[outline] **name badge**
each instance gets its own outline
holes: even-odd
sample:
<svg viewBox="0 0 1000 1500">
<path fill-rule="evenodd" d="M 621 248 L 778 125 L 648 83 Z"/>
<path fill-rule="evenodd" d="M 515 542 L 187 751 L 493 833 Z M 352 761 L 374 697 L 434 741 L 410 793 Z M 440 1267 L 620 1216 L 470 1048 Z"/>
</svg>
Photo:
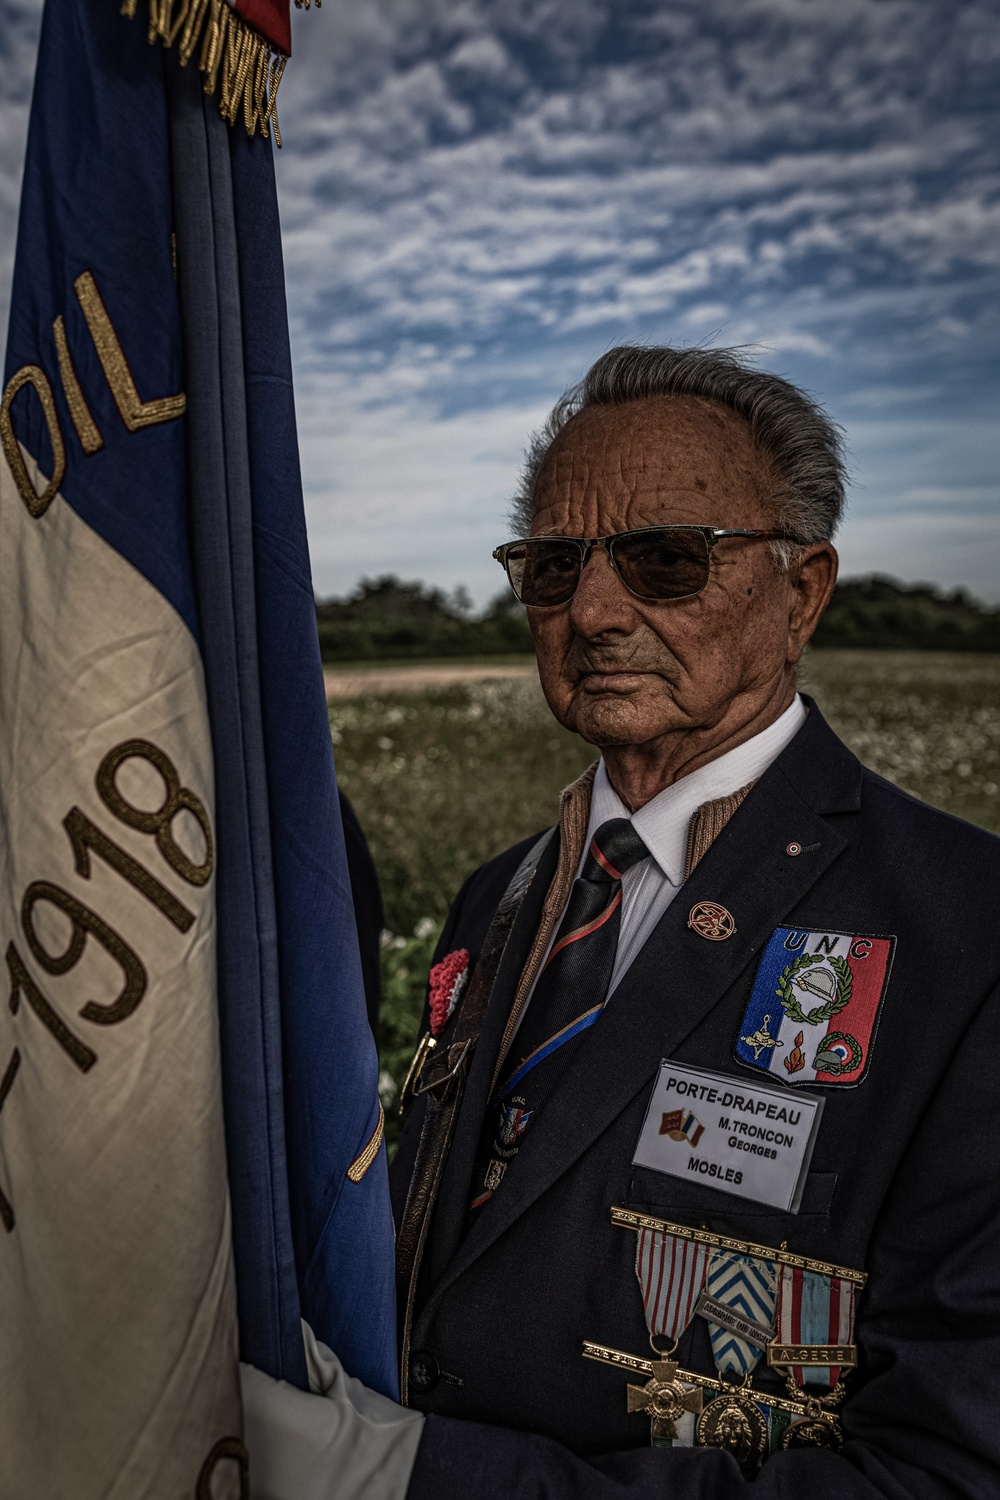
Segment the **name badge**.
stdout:
<svg viewBox="0 0 1000 1500">
<path fill-rule="evenodd" d="M 789 1212 L 798 1211 L 825 1099 L 740 1081 L 735 1078 L 664 1060 L 661 1064 L 632 1163 L 704 1185 Z"/>
</svg>

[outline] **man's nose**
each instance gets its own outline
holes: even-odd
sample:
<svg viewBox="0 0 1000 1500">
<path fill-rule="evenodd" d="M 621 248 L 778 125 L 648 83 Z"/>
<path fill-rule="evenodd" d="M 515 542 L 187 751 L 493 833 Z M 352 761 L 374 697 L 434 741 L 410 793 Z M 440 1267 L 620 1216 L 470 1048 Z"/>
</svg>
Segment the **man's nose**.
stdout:
<svg viewBox="0 0 1000 1500">
<path fill-rule="evenodd" d="M 571 604 L 570 621 L 576 633 L 585 638 L 594 638 L 607 631 L 619 631 L 629 634 L 637 628 L 638 620 L 634 598 L 625 586 L 611 562 L 605 547 L 594 547 L 583 570 Z"/>
</svg>

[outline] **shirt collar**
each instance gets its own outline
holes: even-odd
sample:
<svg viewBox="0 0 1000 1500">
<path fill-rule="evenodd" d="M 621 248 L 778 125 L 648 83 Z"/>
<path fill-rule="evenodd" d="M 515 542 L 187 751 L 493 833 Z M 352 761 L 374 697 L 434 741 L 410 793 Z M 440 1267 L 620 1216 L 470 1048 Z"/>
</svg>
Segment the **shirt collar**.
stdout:
<svg viewBox="0 0 1000 1500">
<path fill-rule="evenodd" d="M 806 708 L 798 694 L 786 711 L 762 732 L 668 786 L 632 816 L 610 784 L 603 756 L 599 763 L 593 788 L 585 851 L 598 827 L 611 818 L 629 818 L 669 883 L 678 887 L 684 879 L 689 822 L 700 805 L 731 795 L 759 778 L 790 742 L 806 720 Z"/>
</svg>

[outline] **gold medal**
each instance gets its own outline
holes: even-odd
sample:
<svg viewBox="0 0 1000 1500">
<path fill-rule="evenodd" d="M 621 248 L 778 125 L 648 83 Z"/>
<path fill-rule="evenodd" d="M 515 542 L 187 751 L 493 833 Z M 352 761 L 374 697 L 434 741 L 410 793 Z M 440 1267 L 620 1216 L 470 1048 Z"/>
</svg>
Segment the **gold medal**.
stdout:
<svg viewBox="0 0 1000 1500">
<path fill-rule="evenodd" d="M 627 1408 L 629 1413 L 644 1412 L 650 1417 L 653 1441 L 676 1440 L 677 1434 L 675 1423 L 684 1413 L 698 1414 L 703 1407 L 701 1390 L 688 1388 L 678 1377 L 678 1366 L 672 1360 L 662 1359 L 652 1364 L 652 1377 L 644 1387 L 629 1385 L 627 1389 Z"/>
<path fill-rule="evenodd" d="M 767 1423 L 757 1403 L 747 1388 L 737 1387 L 717 1397 L 706 1406 L 699 1417 L 696 1429 L 697 1442 L 701 1445 L 723 1449 L 732 1455 L 743 1472 L 751 1476 L 766 1456 L 768 1445 L 768 1432 Z"/>
</svg>

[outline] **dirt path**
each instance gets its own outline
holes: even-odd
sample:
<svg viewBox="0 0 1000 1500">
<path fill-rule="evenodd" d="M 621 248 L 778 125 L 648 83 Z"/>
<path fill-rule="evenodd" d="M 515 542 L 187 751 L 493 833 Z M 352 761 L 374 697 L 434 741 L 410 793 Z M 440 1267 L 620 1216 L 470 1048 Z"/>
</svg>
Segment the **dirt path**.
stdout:
<svg viewBox="0 0 1000 1500">
<path fill-rule="evenodd" d="M 325 670 L 324 677 L 328 701 L 381 694 L 419 692 L 430 688 L 485 680 L 531 678 L 537 674 L 534 665 L 493 665 L 457 664 L 448 665 L 378 668 L 345 671 Z"/>
</svg>

